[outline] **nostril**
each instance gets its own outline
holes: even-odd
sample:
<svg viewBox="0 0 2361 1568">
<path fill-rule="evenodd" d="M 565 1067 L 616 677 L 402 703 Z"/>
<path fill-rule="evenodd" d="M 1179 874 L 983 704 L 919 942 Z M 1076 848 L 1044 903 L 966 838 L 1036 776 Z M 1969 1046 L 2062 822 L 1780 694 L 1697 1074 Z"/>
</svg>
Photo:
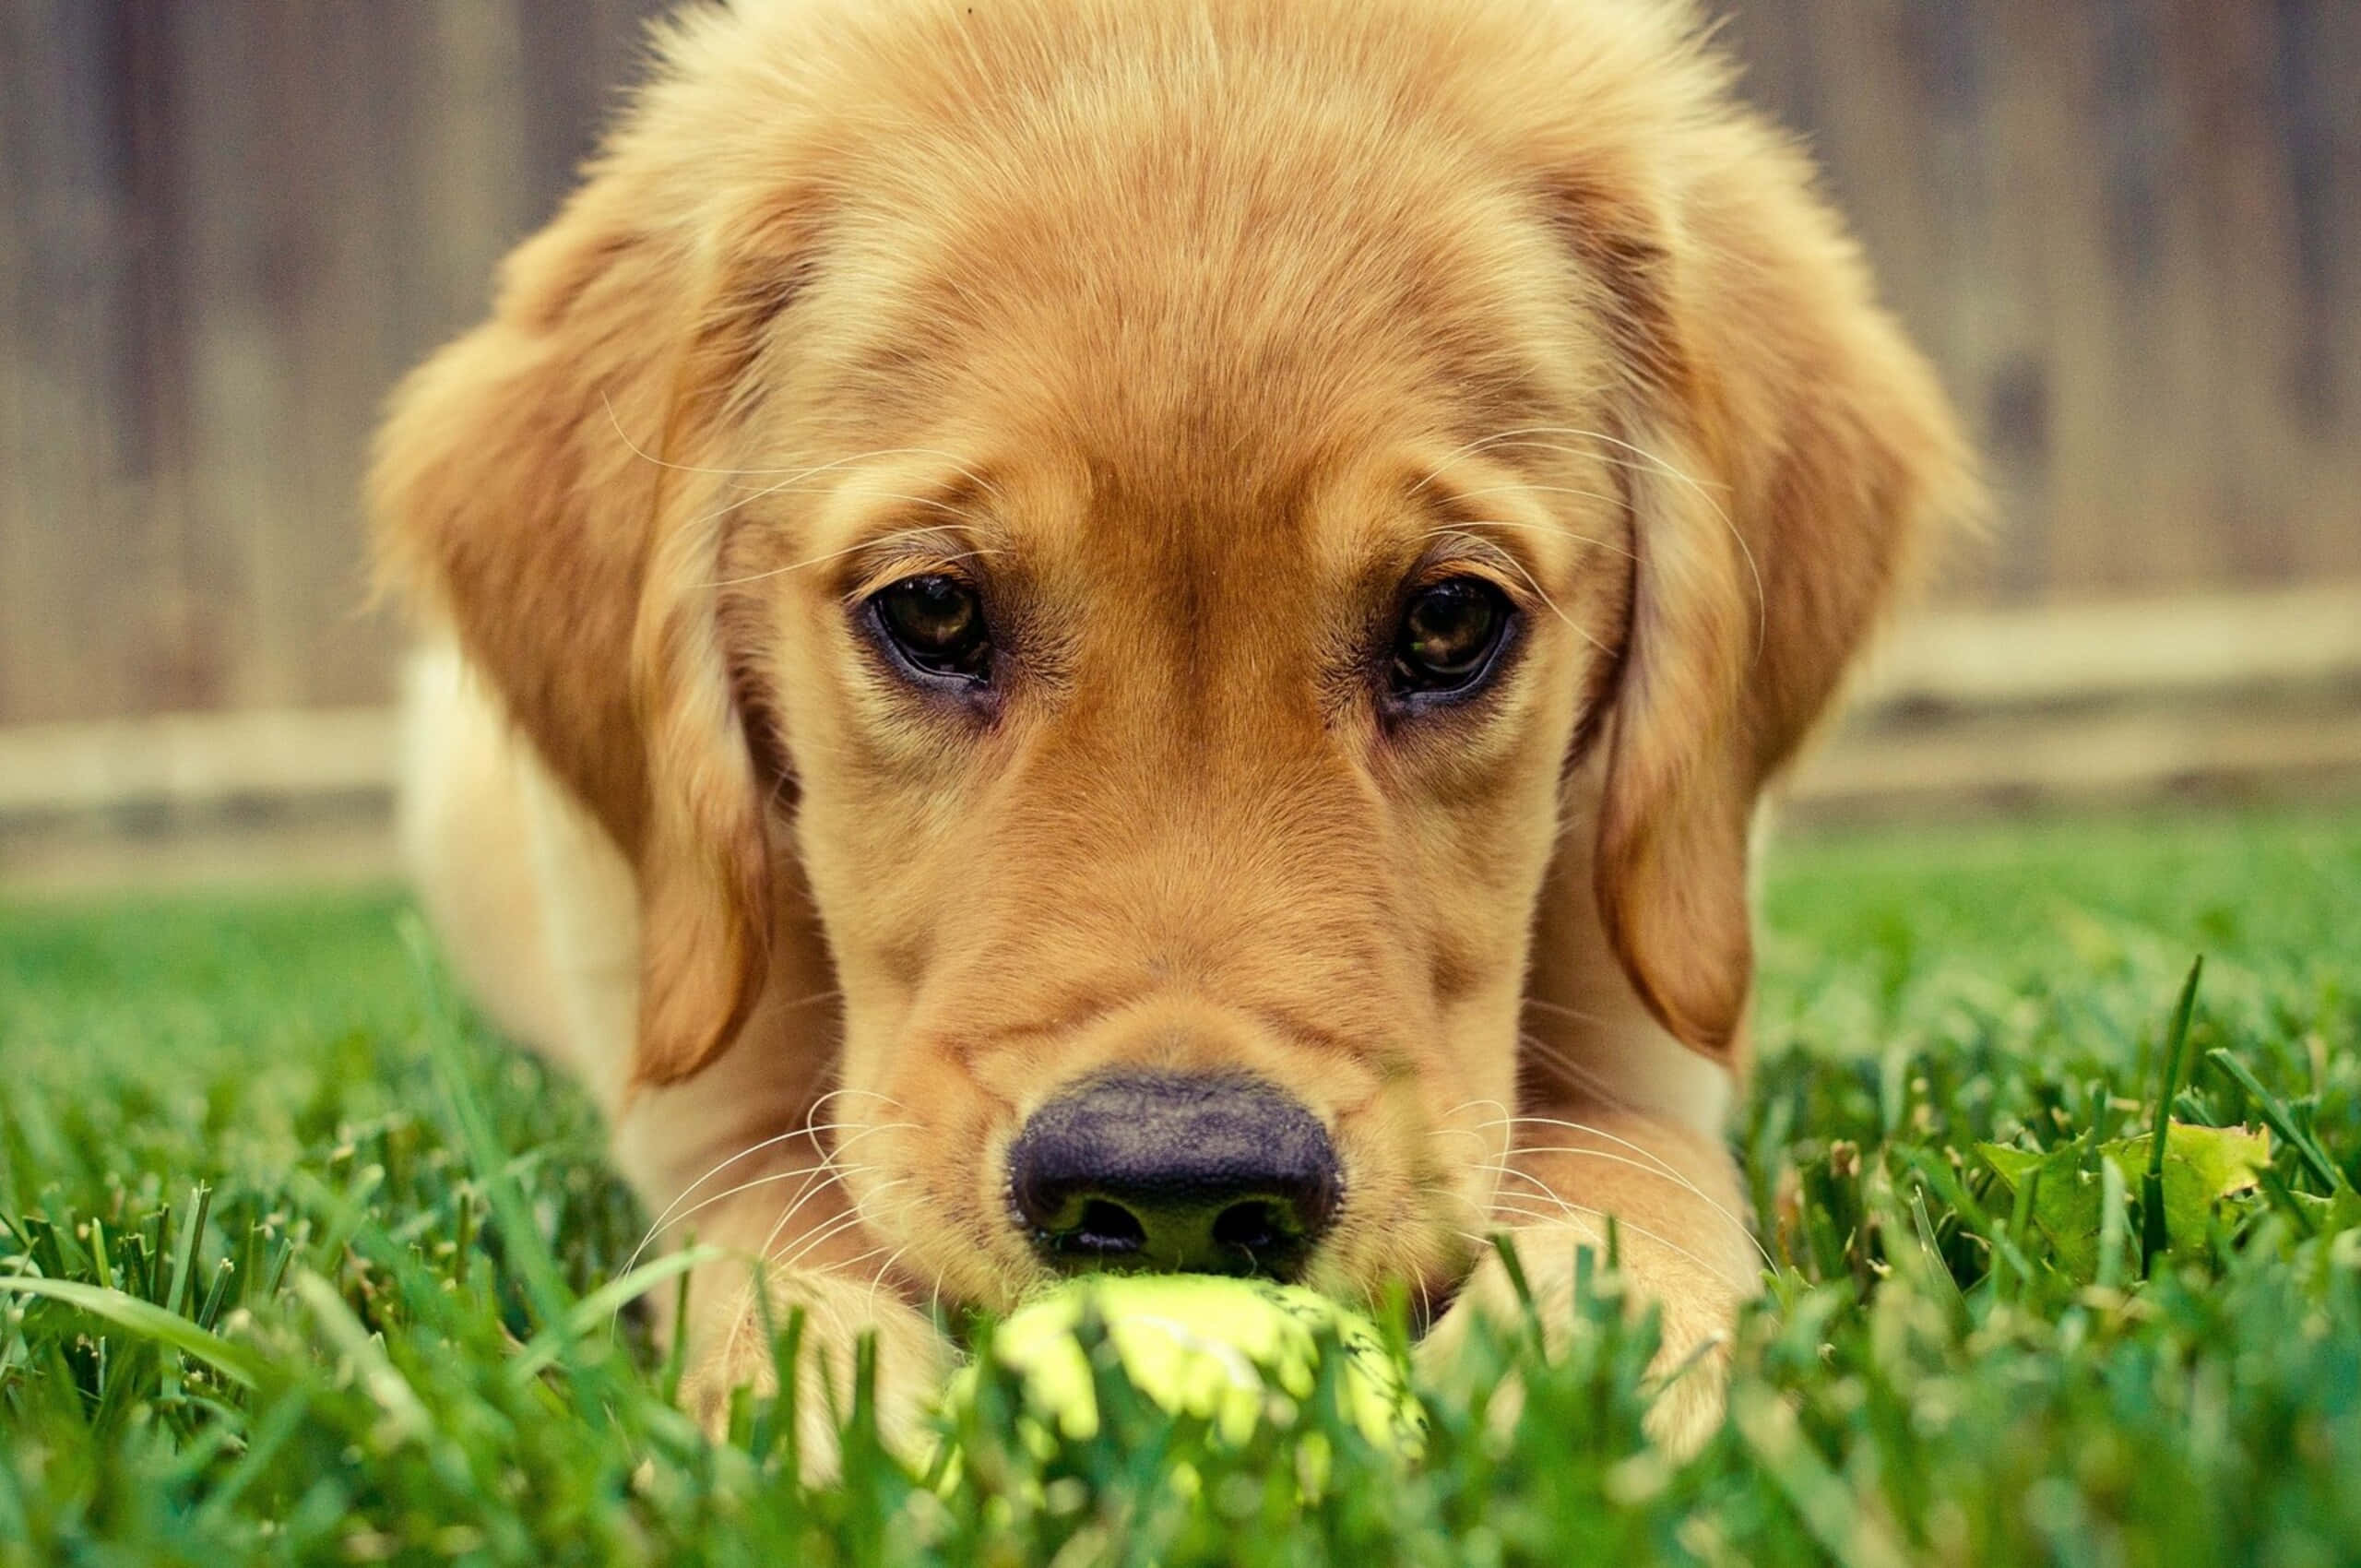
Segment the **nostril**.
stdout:
<svg viewBox="0 0 2361 1568">
<path fill-rule="evenodd" d="M 1258 1200 L 1231 1205 L 1216 1218 L 1212 1227 L 1212 1238 L 1220 1247 L 1240 1250 L 1252 1254 L 1264 1253 L 1292 1239 L 1293 1229 L 1286 1225 L 1271 1204 Z"/>
<path fill-rule="evenodd" d="M 1146 1241 L 1146 1232 L 1139 1218 L 1120 1205 L 1100 1198 L 1085 1203 L 1078 1223 L 1066 1244 L 1075 1251 L 1104 1255 L 1121 1255 L 1140 1251 Z"/>
</svg>

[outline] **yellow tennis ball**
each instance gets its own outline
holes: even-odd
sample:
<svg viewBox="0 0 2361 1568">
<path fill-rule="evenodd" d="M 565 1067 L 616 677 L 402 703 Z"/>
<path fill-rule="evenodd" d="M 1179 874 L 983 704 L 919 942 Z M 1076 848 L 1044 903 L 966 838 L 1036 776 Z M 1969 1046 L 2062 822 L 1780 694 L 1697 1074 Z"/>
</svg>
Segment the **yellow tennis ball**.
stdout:
<svg viewBox="0 0 2361 1568">
<path fill-rule="evenodd" d="M 1206 1418 L 1219 1441 L 1242 1444 L 1264 1420 L 1287 1419 L 1316 1384 L 1322 1330 L 1333 1332 L 1342 1363 L 1344 1409 L 1370 1442 L 1413 1457 L 1423 1448 L 1424 1418 L 1382 1338 L 1369 1319 L 1308 1289 L 1264 1281 L 1195 1275 L 1089 1276 L 1038 1298 L 1001 1323 L 990 1342 L 993 1358 L 1020 1374 L 1030 1410 L 1078 1440 L 1099 1430 L 1091 1370 L 1075 1331 L 1093 1309 L 1133 1384 L 1167 1410 Z M 954 1407 L 972 1397 L 976 1375 L 972 1367 L 955 1377 L 947 1394 Z"/>
</svg>

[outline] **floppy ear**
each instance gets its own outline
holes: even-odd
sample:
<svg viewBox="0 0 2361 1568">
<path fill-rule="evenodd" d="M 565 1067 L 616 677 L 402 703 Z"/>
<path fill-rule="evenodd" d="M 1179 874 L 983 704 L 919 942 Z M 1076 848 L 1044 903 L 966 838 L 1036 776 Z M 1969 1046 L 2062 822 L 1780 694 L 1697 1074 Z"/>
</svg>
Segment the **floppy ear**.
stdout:
<svg viewBox="0 0 2361 1568">
<path fill-rule="evenodd" d="M 759 992 L 765 971 L 771 881 L 763 799 L 718 624 L 718 480 L 730 390 L 781 302 L 785 262 L 759 244 L 739 264 L 710 254 L 704 223 L 669 193 L 700 184 L 647 177 L 616 152 L 552 224 L 509 257 L 492 319 L 433 357 L 400 387 L 378 438 L 370 488 L 381 571 L 443 616 L 554 774 L 584 802 L 635 867 L 643 951 L 635 1082 L 667 1083 L 690 1075 L 729 1043 Z"/>
<path fill-rule="evenodd" d="M 1611 716 L 1593 871 L 1604 929 L 1636 991 L 1657 1019 L 1691 1048 L 1728 1062 L 1738 1053 L 1753 971 L 1747 864 L 1757 795 L 1797 750 L 1935 527 L 1972 509 L 1975 494 L 1964 442 L 1931 372 L 1877 304 L 1857 250 L 1818 196 L 1807 163 L 1762 126 L 1727 114 L 1681 172 L 1647 186 L 1579 178 L 1567 187 L 1571 232 L 1614 317 L 1622 372 L 1613 451 L 1631 512 L 1635 561 L 1628 636 Z"/>
</svg>

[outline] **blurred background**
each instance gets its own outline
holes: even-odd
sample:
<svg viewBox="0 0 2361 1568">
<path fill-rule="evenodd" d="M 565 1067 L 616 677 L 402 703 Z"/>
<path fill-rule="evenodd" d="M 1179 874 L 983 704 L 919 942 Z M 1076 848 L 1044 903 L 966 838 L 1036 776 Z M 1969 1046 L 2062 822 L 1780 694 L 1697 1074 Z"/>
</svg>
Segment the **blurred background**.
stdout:
<svg viewBox="0 0 2361 1568">
<path fill-rule="evenodd" d="M 647 5 L 623 0 L 0 0 L 0 893 L 115 883 L 386 873 L 397 626 L 367 607 L 357 484 L 376 409 L 402 370 L 483 312 L 496 258 L 546 218 L 641 58 Z M 2361 796 L 2361 10 L 2357 0 L 1738 0 L 1720 7 L 1753 98 L 1808 137 L 1900 313 L 1937 362 L 1986 452 L 2000 508 L 1992 537 L 1957 553 L 1794 787 L 1790 813 L 1809 819 L 2026 811 L 2121 801 Z"/>
</svg>

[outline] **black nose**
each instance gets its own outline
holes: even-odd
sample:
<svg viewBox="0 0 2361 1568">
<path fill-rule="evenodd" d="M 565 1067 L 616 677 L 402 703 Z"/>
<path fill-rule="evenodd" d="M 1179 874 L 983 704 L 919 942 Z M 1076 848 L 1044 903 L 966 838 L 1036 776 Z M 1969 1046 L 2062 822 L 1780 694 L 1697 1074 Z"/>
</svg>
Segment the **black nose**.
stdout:
<svg viewBox="0 0 2361 1568">
<path fill-rule="evenodd" d="M 1043 1106 L 1028 1119 L 1010 1152 L 1011 1197 L 1017 1218 L 1050 1263 L 1070 1272 L 1094 1268 L 1293 1277 L 1337 1207 L 1341 1173 L 1328 1134 L 1309 1111 L 1269 1086 L 1246 1078 L 1127 1074 L 1093 1079 Z"/>
</svg>

